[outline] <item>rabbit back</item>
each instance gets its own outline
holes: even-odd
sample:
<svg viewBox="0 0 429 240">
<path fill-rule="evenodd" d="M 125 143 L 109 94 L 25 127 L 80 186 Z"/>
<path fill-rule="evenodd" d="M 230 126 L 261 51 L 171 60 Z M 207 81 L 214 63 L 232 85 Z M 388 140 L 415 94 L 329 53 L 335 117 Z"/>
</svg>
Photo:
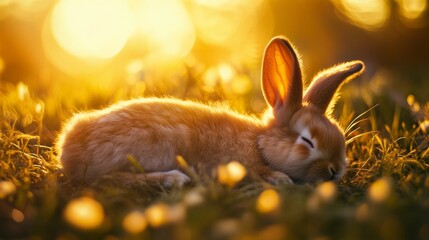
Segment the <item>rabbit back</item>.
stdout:
<svg viewBox="0 0 429 240">
<path fill-rule="evenodd" d="M 138 162 L 145 171 L 166 171 L 178 168 L 175 159 L 177 155 L 182 155 L 190 165 L 195 166 L 202 165 L 207 172 L 220 163 L 233 160 L 241 161 L 247 165 L 258 165 L 259 155 L 256 144 L 256 138 L 264 128 L 262 123 L 259 119 L 249 116 L 238 114 L 224 107 L 212 107 L 195 102 L 170 99 L 147 98 L 125 101 L 102 110 L 77 114 L 64 126 L 63 131 L 60 135 L 57 145 L 63 167 L 72 180 L 84 179 L 93 180 L 103 175 L 116 171 L 130 169 L 130 163 L 127 159 L 130 155 Z"/>
</svg>

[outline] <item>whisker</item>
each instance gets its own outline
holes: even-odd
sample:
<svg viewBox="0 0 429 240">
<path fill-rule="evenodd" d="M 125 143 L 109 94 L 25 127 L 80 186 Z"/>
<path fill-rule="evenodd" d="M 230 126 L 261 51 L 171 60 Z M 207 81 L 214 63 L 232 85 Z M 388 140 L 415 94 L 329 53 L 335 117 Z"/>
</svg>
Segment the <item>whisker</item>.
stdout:
<svg viewBox="0 0 429 240">
<path fill-rule="evenodd" d="M 377 104 L 367 110 L 363 112 L 353 119 L 346 128 L 345 130 L 346 134 L 353 126 L 355 126 L 357 121 L 363 116 L 375 108 L 379 106 L 379 104 Z"/>
<path fill-rule="evenodd" d="M 351 143 L 358 138 L 364 136 L 368 134 L 375 134 L 379 132 L 377 131 L 368 131 L 370 132 L 365 132 L 357 135 L 351 138 L 346 140 L 346 145 L 350 144 Z"/>
</svg>

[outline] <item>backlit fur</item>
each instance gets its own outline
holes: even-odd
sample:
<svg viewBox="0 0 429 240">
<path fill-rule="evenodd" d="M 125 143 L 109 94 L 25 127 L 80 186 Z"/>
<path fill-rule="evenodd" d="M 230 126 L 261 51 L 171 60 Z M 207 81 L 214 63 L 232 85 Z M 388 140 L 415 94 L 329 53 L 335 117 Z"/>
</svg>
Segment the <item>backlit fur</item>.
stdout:
<svg viewBox="0 0 429 240">
<path fill-rule="evenodd" d="M 66 124 L 58 142 L 63 167 L 70 173 L 72 179 L 85 179 L 91 181 L 111 172 L 116 171 L 128 171 L 130 166 L 126 156 L 133 156 L 146 172 L 167 171 L 178 168 L 175 160 L 177 155 L 182 155 L 190 165 L 204 168 L 209 171 L 220 163 L 224 163 L 233 160 L 244 162 L 251 167 L 261 163 L 256 144 L 256 138 L 265 128 L 260 120 L 250 116 L 240 115 L 226 108 L 216 108 L 190 101 L 185 101 L 173 99 L 145 98 L 121 102 L 103 110 L 77 114 Z"/>
<path fill-rule="evenodd" d="M 157 181 L 164 184 L 182 184 L 190 180 L 181 172 L 175 157 L 180 155 L 201 174 L 211 174 L 219 164 L 235 160 L 240 162 L 252 172 L 270 182 L 314 182 L 320 180 L 336 180 L 344 175 L 346 165 L 345 158 L 345 140 L 342 132 L 335 122 L 324 114 L 326 109 L 313 103 L 311 94 L 303 96 L 305 102 L 292 91 L 302 90 L 302 76 L 296 50 L 283 37 L 276 37 L 268 44 L 264 58 L 263 79 L 265 93 L 272 108 L 272 117 L 265 121 L 255 117 L 236 113 L 230 109 L 218 106 L 210 106 L 192 101 L 164 98 L 143 98 L 120 102 L 105 109 L 75 114 L 64 126 L 56 144 L 64 170 L 72 181 L 84 181 L 90 183 L 96 181 L 105 175 L 116 173 L 122 179 L 128 178 L 132 165 L 128 158 L 133 157 L 148 175 L 133 179 Z M 318 89 L 309 89 L 316 96 L 331 100 L 336 90 L 331 88 L 324 89 L 324 85 L 332 86 L 331 79 L 321 79 L 325 84 L 314 84 Z M 346 78 L 357 75 L 363 69 L 353 65 L 345 69 L 334 69 Z M 292 71 L 278 76 L 276 71 L 285 64 L 289 65 L 281 71 Z M 329 76 L 335 74 L 330 69 Z M 280 91 L 275 89 L 285 87 Z"/>
</svg>

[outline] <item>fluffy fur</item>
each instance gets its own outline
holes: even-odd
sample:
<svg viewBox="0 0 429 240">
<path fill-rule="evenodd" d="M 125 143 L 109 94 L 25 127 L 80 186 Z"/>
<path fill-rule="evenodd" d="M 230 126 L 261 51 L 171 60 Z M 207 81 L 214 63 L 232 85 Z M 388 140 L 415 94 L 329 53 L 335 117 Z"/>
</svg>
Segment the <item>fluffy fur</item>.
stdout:
<svg viewBox="0 0 429 240">
<path fill-rule="evenodd" d="M 344 81 L 352 78 L 363 72 L 363 63 L 356 61 L 343 64 L 319 74 L 303 97 L 303 92 L 301 68 L 296 51 L 285 38 L 275 37 L 267 46 L 263 60 L 262 83 L 265 98 L 272 109 L 273 117 L 266 122 L 254 117 L 238 114 L 226 108 L 208 106 L 196 102 L 173 99 L 147 98 L 124 101 L 104 109 L 75 115 L 65 124 L 56 144 L 64 170 L 73 182 L 82 181 L 91 183 L 108 174 L 112 174 L 123 180 L 154 181 L 167 185 L 176 184 L 182 185 L 191 179 L 180 171 L 175 156 L 180 155 L 200 173 L 210 173 L 219 164 L 235 160 L 241 162 L 251 171 L 264 179 L 273 183 L 284 182 L 313 182 L 321 180 L 336 180 L 343 176 L 346 168 L 344 135 L 336 123 L 324 114 L 336 91 Z M 131 155 L 148 174 L 134 174 L 130 172 L 131 164 L 128 159 Z"/>
</svg>

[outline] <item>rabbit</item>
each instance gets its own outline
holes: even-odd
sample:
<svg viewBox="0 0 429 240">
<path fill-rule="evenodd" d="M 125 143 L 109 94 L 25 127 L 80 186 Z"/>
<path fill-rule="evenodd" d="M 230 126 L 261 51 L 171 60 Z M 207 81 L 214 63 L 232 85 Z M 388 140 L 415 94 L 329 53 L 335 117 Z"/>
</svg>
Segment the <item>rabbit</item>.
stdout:
<svg viewBox="0 0 429 240">
<path fill-rule="evenodd" d="M 330 116 L 331 110 L 337 99 L 337 90 L 344 83 L 360 75 L 364 70 L 364 63 L 360 61 L 350 61 L 325 70 L 318 74 L 307 89 L 303 91 L 303 77 L 299 55 L 294 46 L 284 36 L 276 36 L 268 43 L 263 56 L 261 80 L 263 93 L 271 115 L 266 121 L 254 116 L 240 114 L 226 107 L 211 106 L 193 101 L 168 98 L 142 98 L 123 101 L 101 110 L 75 114 L 63 127 L 56 144 L 63 169 L 72 182 L 81 181 L 91 183 L 107 175 L 115 176 L 122 181 L 152 181 L 166 186 L 187 184 L 191 179 L 180 167 L 176 159 L 178 155 L 182 156 L 190 166 L 196 168 L 198 174 L 210 173 L 220 164 L 234 160 L 240 162 L 253 174 L 273 184 L 284 183 L 314 183 L 320 181 L 338 180 L 345 174 L 346 168 L 345 136 L 338 124 Z M 130 155 L 144 169 L 144 173 L 131 172 L 132 165 L 129 160 Z"/>
</svg>

